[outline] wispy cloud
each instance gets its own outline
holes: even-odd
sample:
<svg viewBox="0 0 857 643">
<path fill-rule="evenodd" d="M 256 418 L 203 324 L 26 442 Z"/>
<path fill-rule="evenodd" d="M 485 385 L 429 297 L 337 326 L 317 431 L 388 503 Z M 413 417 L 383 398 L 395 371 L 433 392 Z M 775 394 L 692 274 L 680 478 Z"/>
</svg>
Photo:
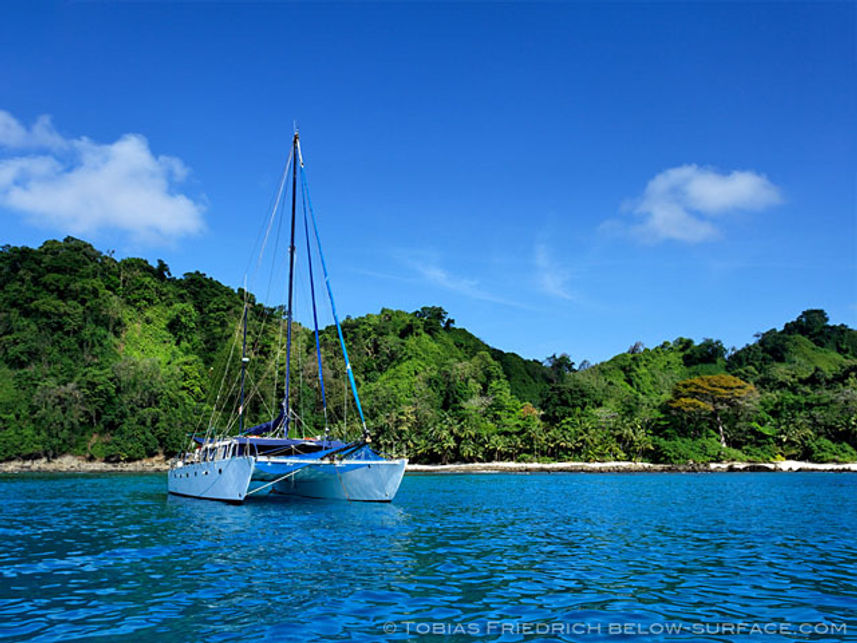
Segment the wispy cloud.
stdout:
<svg viewBox="0 0 857 643">
<path fill-rule="evenodd" d="M 470 298 L 520 308 L 529 308 L 527 306 L 518 302 L 495 294 L 482 287 L 478 279 L 455 274 L 440 265 L 438 257 L 432 253 L 422 251 L 403 253 L 397 253 L 397 258 L 414 272 L 415 278 L 421 282 Z"/>
<path fill-rule="evenodd" d="M 478 286 L 478 280 L 465 278 L 452 275 L 444 269 L 438 266 L 421 264 L 414 266 L 426 281 L 434 285 L 450 290 L 471 296 L 487 296 L 487 293 L 483 293 Z"/>
<path fill-rule="evenodd" d="M 203 231 L 202 204 L 177 191 L 175 187 L 187 177 L 188 169 L 180 159 L 168 156 L 154 156 L 145 138 L 138 134 L 125 134 L 113 143 L 101 144 L 84 137 L 72 139 L 61 136 L 52 125 L 50 117 L 41 115 L 29 129 L 7 112 L 0 110 L 0 206 L 23 213 L 32 224 L 77 234 L 88 234 L 108 229 L 119 230 L 144 243 L 161 243 Z"/>
<path fill-rule="evenodd" d="M 23 125 L 8 112 L 0 110 L 0 146 L 13 149 L 46 148 L 55 150 L 66 148 L 69 143 L 55 131 L 50 115 L 40 115 L 30 129 Z"/>
<path fill-rule="evenodd" d="M 576 299 L 569 290 L 567 284 L 570 277 L 568 270 L 554 259 L 547 245 L 543 241 L 534 245 L 534 262 L 536 269 L 536 280 L 541 291 L 548 295 L 567 300 Z"/>
<path fill-rule="evenodd" d="M 641 197 L 627 202 L 624 208 L 640 218 L 640 222 L 631 226 L 630 231 L 640 240 L 651 242 L 670 240 L 694 243 L 715 239 L 721 235 L 715 221 L 719 215 L 735 211 L 758 211 L 783 202 L 780 190 L 763 175 L 752 171 L 734 171 L 727 173 L 691 164 L 665 170 L 649 181 Z M 612 219 L 606 227 L 626 227 Z"/>
</svg>

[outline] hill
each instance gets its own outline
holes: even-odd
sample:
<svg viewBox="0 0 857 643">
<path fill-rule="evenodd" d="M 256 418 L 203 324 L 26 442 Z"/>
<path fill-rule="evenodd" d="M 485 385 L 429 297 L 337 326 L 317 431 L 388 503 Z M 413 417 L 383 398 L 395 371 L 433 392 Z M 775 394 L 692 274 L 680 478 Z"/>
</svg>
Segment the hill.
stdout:
<svg viewBox="0 0 857 643">
<path fill-rule="evenodd" d="M 811 309 L 739 350 L 727 351 L 720 341 L 679 338 L 650 349 L 637 345 L 603 363 L 577 369 L 568 355 L 553 355 L 543 363 L 493 348 L 453 322 L 441 307 L 428 306 L 412 312 L 387 309 L 342 323 L 370 428 L 379 447 L 423 462 L 635 459 L 659 462 L 703 462 L 726 459 L 765 461 L 784 458 L 836 461 L 857 461 L 857 330 L 829 324 L 825 311 Z M 73 454 L 114 461 L 173 454 L 185 446 L 189 435 L 211 426 L 236 430 L 241 315 L 247 300 L 251 367 L 248 371 L 246 422 L 269 420 L 284 389 L 283 310 L 257 304 L 251 294 L 232 289 L 196 271 L 174 278 L 166 264 L 131 258 L 118 261 L 76 238 L 45 242 L 39 249 L 5 246 L 0 250 L 0 460 Z M 315 435 L 325 426 L 325 410 L 320 403 L 314 333 L 295 324 L 291 383 L 295 410 L 302 419 L 294 430 Z M 356 411 L 349 400 L 335 327 L 320 332 L 327 397 L 327 424 L 334 435 L 357 435 Z"/>
</svg>

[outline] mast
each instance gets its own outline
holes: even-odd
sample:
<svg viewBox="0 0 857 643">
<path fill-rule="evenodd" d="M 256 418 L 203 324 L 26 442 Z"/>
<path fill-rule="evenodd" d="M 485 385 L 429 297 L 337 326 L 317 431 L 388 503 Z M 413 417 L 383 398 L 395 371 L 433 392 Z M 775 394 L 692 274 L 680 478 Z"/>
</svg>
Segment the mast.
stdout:
<svg viewBox="0 0 857 643">
<path fill-rule="evenodd" d="M 290 417 L 290 359 L 292 336 L 293 299 L 293 288 L 295 260 L 295 218 L 296 212 L 297 160 L 299 135 L 296 129 L 293 139 L 292 188 L 289 257 L 288 297 L 287 304 L 287 345 L 285 395 L 283 403 L 283 407 L 285 414 L 285 436 L 288 436 Z"/>
</svg>

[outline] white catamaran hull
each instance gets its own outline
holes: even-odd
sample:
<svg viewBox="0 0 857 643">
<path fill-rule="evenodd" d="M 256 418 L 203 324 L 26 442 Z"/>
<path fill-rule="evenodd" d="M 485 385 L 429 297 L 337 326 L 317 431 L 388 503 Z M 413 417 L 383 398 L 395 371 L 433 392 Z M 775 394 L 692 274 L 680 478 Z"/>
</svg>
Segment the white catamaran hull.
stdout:
<svg viewBox="0 0 857 643">
<path fill-rule="evenodd" d="M 247 495 L 248 488 L 253 471 L 255 458 L 251 456 L 237 456 L 229 458 L 197 462 L 180 463 L 168 472 L 168 491 L 173 494 L 198 498 L 242 503 Z"/>
<path fill-rule="evenodd" d="M 395 497 L 403 477 L 407 460 L 345 460 L 333 462 L 319 462 L 304 466 L 273 484 L 273 492 L 279 494 L 316 498 L 371 502 L 390 502 Z M 265 459 L 260 457 L 253 478 L 259 481 L 272 479 L 272 470 L 277 465 L 299 464 L 301 459 L 281 458 L 272 458 L 271 466 L 266 466 Z"/>
</svg>

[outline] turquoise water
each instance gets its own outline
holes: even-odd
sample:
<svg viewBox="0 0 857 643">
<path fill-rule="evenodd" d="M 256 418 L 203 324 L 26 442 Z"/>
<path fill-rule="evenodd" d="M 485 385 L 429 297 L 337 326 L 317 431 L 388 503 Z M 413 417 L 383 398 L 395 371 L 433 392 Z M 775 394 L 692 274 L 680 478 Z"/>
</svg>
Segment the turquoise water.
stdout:
<svg viewBox="0 0 857 643">
<path fill-rule="evenodd" d="M 407 475 L 395 502 L 389 505 L 264 499 L 238 506 L 166 496 L 166 475 L 25 475 L 0 477 L 0 638 L 43 640 L 134 635 L 142 640 L 255 640 L 300 641 L 318 639 L 396 640 L 753 641 L 857 640 L 857 474 L 637 474 Z"/>
</svg>

